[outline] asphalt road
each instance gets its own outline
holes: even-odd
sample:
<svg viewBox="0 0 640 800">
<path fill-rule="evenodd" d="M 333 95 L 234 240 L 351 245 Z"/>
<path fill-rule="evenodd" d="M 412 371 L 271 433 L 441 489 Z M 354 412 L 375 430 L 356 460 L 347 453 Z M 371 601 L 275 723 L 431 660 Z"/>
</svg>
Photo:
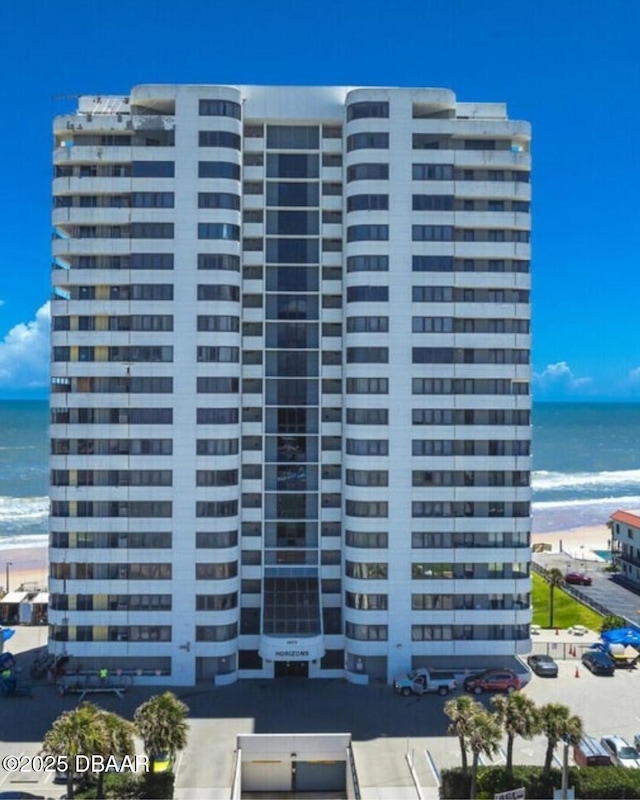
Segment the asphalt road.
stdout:
<svg viewBox="0 0 640 800">
<path fill-rule="evenodd" d="M 605 571 L 606 562 L 571 559 L 567 554 L 548 554 L 534 554 L 535 561 L 546 569 L 557 567 L 564 573 L 571 571 L 584 572 L 592 578 L 592 586 L 575 586 L 571 587 L 596 602 L 607 608 L 614 614 L 622 616 L 634 623 L 640 623 L 640 592 L 629 588 L 622 583 L 618 574 Z"/>
</svg>

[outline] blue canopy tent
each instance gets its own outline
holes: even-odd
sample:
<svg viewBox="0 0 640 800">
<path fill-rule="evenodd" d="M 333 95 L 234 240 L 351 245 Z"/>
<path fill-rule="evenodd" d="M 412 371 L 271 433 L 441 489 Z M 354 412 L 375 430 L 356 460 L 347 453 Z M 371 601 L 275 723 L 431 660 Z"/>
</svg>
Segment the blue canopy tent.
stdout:
<svg viewBox="0 0 640 800">
<path fill-rule="evenodd" d="M 633 628 L 628 627 L 605 631 L 601 635 L 601 639 L 608 644 L 616 644 L 631 645 L 636 647 L 640 647 L 640 632 Z"/>
</svg>

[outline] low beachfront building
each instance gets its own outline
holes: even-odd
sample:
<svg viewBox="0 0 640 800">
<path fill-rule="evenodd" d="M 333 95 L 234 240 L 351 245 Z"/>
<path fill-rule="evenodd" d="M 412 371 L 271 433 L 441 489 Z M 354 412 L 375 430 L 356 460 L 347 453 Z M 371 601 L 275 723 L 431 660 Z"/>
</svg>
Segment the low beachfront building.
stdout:
<svg viewBox="0 0 640 800">
<path fill-rule="evenodd" d="M 620 567 L 623 575 L 628 582 L 640 588 L 640 514 L 619 510 L 611 515 L 610 522 L 612 537 L 612 554 L 613 562 Z"/>
</svg>

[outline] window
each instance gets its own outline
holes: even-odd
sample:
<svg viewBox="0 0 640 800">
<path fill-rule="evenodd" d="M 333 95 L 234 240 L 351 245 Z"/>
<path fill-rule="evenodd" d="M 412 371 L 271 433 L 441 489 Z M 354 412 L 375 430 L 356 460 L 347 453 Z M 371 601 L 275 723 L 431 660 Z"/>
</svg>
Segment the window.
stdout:
<svg viewBox="0 0 640 800">
<path fill-rule="evenodd" d="M 238 512 L 238 502 L 235 500 L 228 500 L 224 501 L 196 501 L 196 517 L 201 518 L 221 518 L 237 516 Z"/>
<path fill-rule="evenodd" d="M 309 235 L 318 234 L 319 230 L 319 215 L 317 211 L 297 211 L 292 210 L 282 211 L 277 211 L 267 210 L 267 234 L 294 235 Z"/>
<path fill-rule="evenodd" d="M 347 228 L 347 242 L 366 241 L 387 241 L 389 238 L 389 225 L 352 225 Z"/>
<path fill-rule="evenodd" d="M 197 380 L 197 392 L 204 394 L 227 393 L 232 393 L 237 394 L 239 390 L 239 379 L 231 377 L 199 377 Z"/>
<path fill-rule="evenodd" d="M 197 361 L 203 363 L 239 363 L 239 348 L 228 346 L 197 346 Z"/>
<path fill-rule="evenodd" d="M 292 149 L 317 150 L 319 147 L 319 127 L 299 125 L 295 126 L 289 125 L 267 125 L 267 148 L 287 150 Z"/>
<path fill-rule="evenodd" d="M 350 104 L 347 108 L 347 121 L 366 118 L 389 118 L 389 103 L 386 101 L 364 101 Z"/>
<path fill-rule="evenodd" d="M 240 226 L 227 223 L 198 223 L 198 239 L 207 239 L 228 240 L 239 241 L 240 237 Z"/>
<path fill-rule="evenodd" d="M 238 408 L 197 408 L 196 417 L 197 424 L 222 424 L 226 425 L 237 424 L 239 419 Z"/>
<path fill-rule="evenodd" d="M 317 182 L 302 182 L 270 181 L 267 185 L 267 204 L 270 206 L 298 207 L 319 206 L 319 187 Z"/>
<path fill-rule="evenodd" d="M 369 625 L 357 624 L 350 622 L 346 622 L 345 627 L 345 637 L 357 641 L 387 641 L 388 637 L 388 625 Z"/>
<path fill-rule="evenodd" d="M 350 212 L 362 210 L 388 210 L 389 206 L 389 196 L 386 194 L 360 194 L 347 197 L 347 211 Z"/>
<path fill-rule="evenodd" d="M 220 284 L 199 284 L 197 288 L 197 299 L 211 301 L 239 301 L 239 286 Z"/>
<path fill-rule="evenodd" d="M 389 134 L 385 132 L 365 132 L 349 135 L 347 138 L 347 152 L 360 149 L 389 149 Z"/>
<path fill-rule="evenodd" d="M 437 225 L 412 225 L 412 237 L 413 241 L 453 241 L 454 226 Z"/>
<path fill-rule="evenodd" d="M 132 206 L 138 208 L 174 208 L 174 192 L 134 192 L 132 196 Z"/>
<path fill-rule="evenodd" d="M 385 594 L 368 594 L 349 592 L 345 592 L 345 605 L 349 608 L 361 610 L 388 610 L 388 596 Z"/>
<path fill-rule="evenodd" d="M 297 154 L 291 153 L 281 154 L 269 153 L 267 156 L 267 177 L 272 178 L 317 178 L 319 175 L 319 156 L 316 154 Z"/>
<path fill-rule="evenodd" d="M 369 316 L 365 317 L 347 317 L 347 332 L 351 332 L 355 333 L 360 332 L 387 332 L 389 328 L 389 318 L 381 316 Z"/>
<path fill-rule="evenodd" d="M 346 413 L 346 421 L 350 424 L 377 425 L 388 425 L 388 409 L 376 408 L 347 408 Z"/>
<path fill-rule="evenodd" d="M 319 249 L 317 239 L 292 238 L 283 239 L 277 238 L 269 238 L 267 241 L 266 258 L 268 262 L 275 264 L 299 264 L 318 263 L 319 259 Z"/>
<path fill-rule="evenodd" d="M 384 487 L 388 486 L 388 471 L 384 470 L 354 470 L 346 469 L 346 484 L 352 486 L 367 486 Z"/>
<path fill-rule="evenodd" d="M 199 99 L 199 116 L 220 116 L 231 117 L 237 119 L 241 119 L 241 106 L 237 103 L 228 100 L 214 99 Z"/>
<path fill-rule="evenodd" d="M 230 193 L 216 192 L 200 192 L 198 195 L 198 208 L 227 209 L 240 210 L 240 199 L 239 195 Z"/>
<path fill-rule="evenodd" d="M 134 222 L 132 222 L 130 234 L 132 239 L 140 238 L 157 239 L 174 239 L 174 227 L 173 223 Z"/>
<path fill-rule="evenodd" d="M 198 254 L 197 263 L 198 270 L 220 270 L 239 271 L 240 267 L 240 260 L 239 256 L 226 254 L 212 253 L 208 254 Z"/>
<path fill-rule="evenodd" d="M 453 302 L 453 288 L 446 286 L 415 286 L 412 290 L 412 298 L 414 302 Z"/>
<path fill-rule="evenodd" d="M 200 147 L 223 147 L 239 150 L 241 143 L 240 135 L 226 131 L 199 131 L 198 143 Z"/>
<path fill-rule="evenodd" d="M 237 332 L 239 329 L 239 318 L 234 316 L 222 315 L 199 315 L 197 318 L 197 331 L 220 332 L 226 331 L 229 332 Z"/>
<path fill-rule="evenodd" d="M 130 269 L 147 269 L 151 270 L 166 269 L 174 269 L 174 255 L 171 253 L 132 253 L 130 259 Z"/>
<path fill-rule="evenodd" d="M 221 161 L 198 161 L 198 178 L 225 178 L 240 181 L 240 167 L 238 164 Z"/>
<path fill-rule="evenodd" d="M 238 565 L 236 561 L 224 563 L 196 563 L 195 568 L 195 572 L 196 580 L 225 580 L 229 578 L 236 577 L 238 572 Z"/>
<path fill-rule="evenodd" d="M 137 178 L 174 178 L 174 168 L 175 166 L 173 161 L 133 161 L 131 167 L 132 173 L 132 177 Z"/>
<path fill-rule="evenodd" d="M 412 331 L 416 333 L 449 333 L 453 331 L 453 319 L 448 317 L 412 317 Z M 430 363 L 428 362 L 413 362 L 416 363 Z"/>
<path fill-rule="evenodd" d="M 422 211 L 420 210 L 435 211 L 448 211 L 453 210 L 453 196 L 443 195 L 414 195 L 412 201 L 413 210 Z"/>
<path fill-rule="evenodd" d="M 389 165 L 386 163 L 366 163 L 364 164 L 358 164 L 347 167 L 347 182 L 362 180 L 388 180 L 389 176 Z"/>
<path fill-rule="evenodd" d="M 388 363 L 388 348 L 384 347 L 347 347 L 347 363 L 370 363 L 377 364 Z"/>
<path fill-rule="evenodd" d="M 414 180 L 453 180 L 453 165 L 443 164 L 413 164 L 412 171 L 412 176 Z"/>
<path fill-rule="evenodd" d="M 374 548 L 386 549 L 388 546 L 388 532 L 370 532 L 372 531 L 363 532 L 345 530 L 345 542 L 348 547 L 369 548 L 376 549 Z"/>
<path fill-rule="evenodd" d="M 387 302 L 389 289 L 385 286 L 355 286 L 347 288 L 347 302 Z"/>
<path fill-rule="evenodd" d="M 353 439 L 346 439 L 346 450 L 347 454 L 353 455 L 372 456 L 370 455 L 383 456 L 388 455 L 388 440 L 370 439 L 361 440 Z"/>
<path fill-rule="evenodd" d="M 196 549 L 215 549 L 233 547 L 237 546 L 238 542 L 238 530 L 231 530 L 227 531 L 196 532 Z"/>
<path fill-rule="evenodd" d="M 389 255 L 360 255 L 358 256 L 349 256 L 347 259 L 347 272 L 374 271 L 388 271 L 389 267 Z"/>
<path fill-rule="evenodd" d="M 374 377 L 370 378 L 347 378 L 347 394 L 388 394 L 388 378 L 381 378 Z"/>
</svg>

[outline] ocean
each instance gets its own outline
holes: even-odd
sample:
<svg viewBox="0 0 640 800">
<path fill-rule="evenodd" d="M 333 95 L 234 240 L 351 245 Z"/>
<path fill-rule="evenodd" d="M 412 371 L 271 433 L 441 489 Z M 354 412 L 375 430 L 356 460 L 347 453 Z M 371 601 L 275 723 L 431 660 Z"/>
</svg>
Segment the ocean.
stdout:
<svg viewBox="0 0 640 800">
<path fill-rule="evenodd" d="M 587 525 L 603 524 L 616 508 L 640 509 L 640 404 L 574 403 L 535 403 L 533 417 L 533 529 L 541 532 Z M 47 492 L 48 470 L 48 401 L 0 401 L 0 547 L 43 545 L 46 541 L 48 503 Z"/>
</svg>

